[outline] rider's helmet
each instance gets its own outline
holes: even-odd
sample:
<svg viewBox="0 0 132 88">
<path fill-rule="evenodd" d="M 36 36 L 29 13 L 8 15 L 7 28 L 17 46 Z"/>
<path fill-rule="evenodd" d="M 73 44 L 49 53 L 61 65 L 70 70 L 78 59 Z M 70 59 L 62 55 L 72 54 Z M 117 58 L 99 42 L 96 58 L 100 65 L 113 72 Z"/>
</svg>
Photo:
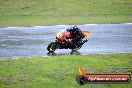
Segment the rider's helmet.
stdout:
<svg viewBox="0 0 132 88">
<path fill-rule="evenodd" d="M 75 25 L 69 29 L 67 30 L 73 34 L 80 29 Z"/>
<path fill-rule="evenodd" d="M 74 26 L 69 29 L 71 30 L 77 30 L 78 28 L 75 24 Z"/>
</svg>

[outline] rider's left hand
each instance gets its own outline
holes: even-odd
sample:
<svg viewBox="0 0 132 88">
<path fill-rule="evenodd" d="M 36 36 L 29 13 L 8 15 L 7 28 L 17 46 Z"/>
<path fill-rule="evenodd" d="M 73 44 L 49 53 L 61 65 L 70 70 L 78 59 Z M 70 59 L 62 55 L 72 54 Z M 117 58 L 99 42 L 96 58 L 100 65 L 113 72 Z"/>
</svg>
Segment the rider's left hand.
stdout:
<svg viewBox="0 0 132 88">
<path fill-rule="evenodd" d="M 71 44 L 72 46 L 73 44 L 73 43 L 72 39 L 66 39 L 65 41 Z"/>
</svg>

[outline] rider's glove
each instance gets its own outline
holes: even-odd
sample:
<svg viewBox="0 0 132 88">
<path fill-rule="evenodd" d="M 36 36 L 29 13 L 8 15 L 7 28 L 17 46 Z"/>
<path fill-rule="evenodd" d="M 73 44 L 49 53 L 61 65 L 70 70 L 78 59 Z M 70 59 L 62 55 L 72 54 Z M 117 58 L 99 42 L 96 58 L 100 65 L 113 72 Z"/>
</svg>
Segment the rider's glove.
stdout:
<svg viewBox="0 0 132 88">
<path fill-rule="evenodd" d="M 72 46 L 73 44 L 73 43 L 72 39 L 65 39 L 65 41 L 71 44 Z"/>
</svg>

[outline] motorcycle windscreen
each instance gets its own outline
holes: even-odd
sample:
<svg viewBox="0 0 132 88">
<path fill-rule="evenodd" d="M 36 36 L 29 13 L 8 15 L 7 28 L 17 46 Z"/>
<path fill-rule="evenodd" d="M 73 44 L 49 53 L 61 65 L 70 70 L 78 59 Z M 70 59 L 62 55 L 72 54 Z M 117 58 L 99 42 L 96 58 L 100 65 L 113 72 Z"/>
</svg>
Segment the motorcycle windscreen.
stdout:
<svg viewBox="0 0 132 88">
<path fill-rule="evenodd" d="M 64 40 L 72 37 L 70 33 L 70 32 L 67 31 L 67 29 L 63 29 L 65 30 L 62 30 L 56 34 L 56 38 L 60 41 L 64 41 Z"/>
<path fill-rule="evenodd" d="M 66 37 L 65 35 L 66 31 L 66 29 L 64 29 L 60 31 L 56 34 L 56 39 L 60 41 L 64 41 Z"/>
</svg>

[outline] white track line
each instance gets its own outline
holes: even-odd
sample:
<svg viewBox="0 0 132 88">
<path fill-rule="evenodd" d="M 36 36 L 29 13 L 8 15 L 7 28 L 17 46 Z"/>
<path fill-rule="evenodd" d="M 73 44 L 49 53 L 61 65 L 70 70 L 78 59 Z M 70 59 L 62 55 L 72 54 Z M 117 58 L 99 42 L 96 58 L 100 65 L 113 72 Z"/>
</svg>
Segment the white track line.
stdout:
<svg viewBox="0 0 132 88">
<path fill-rule="evenodd" d="M 21 28 L 19 27 L 4 27 L 7 28 Z"/>
<path fill-rule="evenodd" d="M 126 24 L 132 24 L 132 23 L 123 23 Z"/>
<path fill-rule="evenodd" d="M 77 24 L 80 25 L 102 25 L 100 24 Z M 1 27 L 4 28 L 22 28 L 20 27 Z M 50 25 L 53 26 L 69 26 L 67 25 Z M 29 26 L 30 27 L 46 27 L 44 26 Z M 118 23 L 121 24 L 132 24 L 132 23 Z M 28 27 L 28 26 L 27 26 L 27 27 Z"/>
</svg>

